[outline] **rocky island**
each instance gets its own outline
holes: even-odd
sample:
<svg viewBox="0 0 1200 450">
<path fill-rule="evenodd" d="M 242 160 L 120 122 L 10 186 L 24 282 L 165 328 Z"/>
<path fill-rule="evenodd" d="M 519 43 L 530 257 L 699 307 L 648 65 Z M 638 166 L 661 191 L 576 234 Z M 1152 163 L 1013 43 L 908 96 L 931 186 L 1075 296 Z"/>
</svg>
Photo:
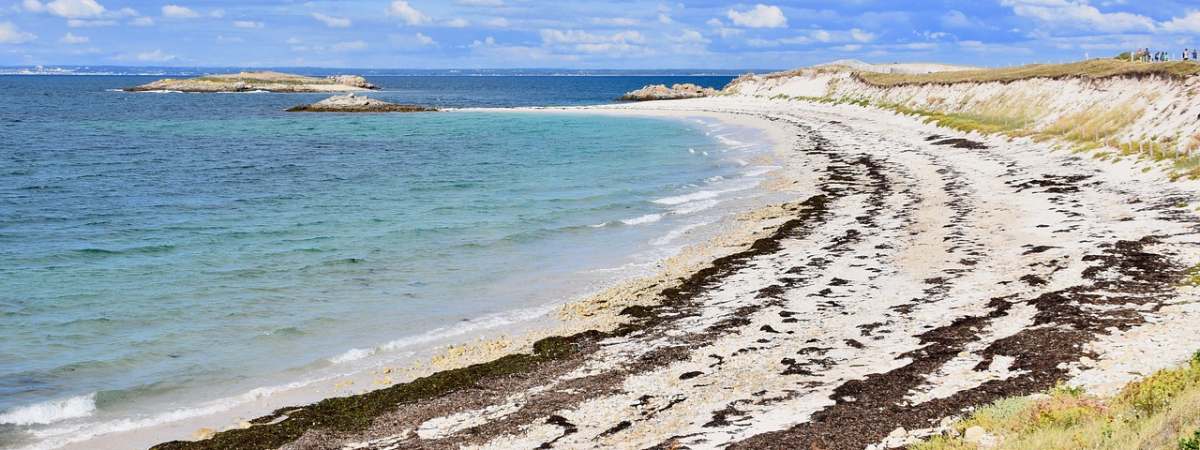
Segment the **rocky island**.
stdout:
<svg viewBox="0 0 1200 450">
<path fill-rule="evenodd" d="M 209 75 L 186 79 L 176 79 L 168 78 L 125 89 L 130 92 L 169 91 L 204 93 L 264 91 L 271 92 L 337 92 L 374 90 L 379 89 L 361 76 L 353 75 L 336 75 L 324 77 L 313 77 L 269 71 L 243 72 L 232 74 Z"/>
<path fill-rule="evenodd" d="M 315 103 L 296 106 L 288 109 L 287 112 L 427 112 L 436 111 L 436 108 L 427 107 L 418 105 L 392 103 L 372 98 L 358 96 L 353 93 L 342 95 L 337 95 Z"/>
<path fill-rule="evenodd" d="M 703 87 L 690 83 L 676 84 L 669 87 L 661 84 L 655 85 L 648 85 L 640 89 L 629 92 L 620 97 L 620 100 L 627 101 L 642 101 L 661 100 L 684 99 L 714 96 L 719 92 L 716 89 Z"/>
</svg>

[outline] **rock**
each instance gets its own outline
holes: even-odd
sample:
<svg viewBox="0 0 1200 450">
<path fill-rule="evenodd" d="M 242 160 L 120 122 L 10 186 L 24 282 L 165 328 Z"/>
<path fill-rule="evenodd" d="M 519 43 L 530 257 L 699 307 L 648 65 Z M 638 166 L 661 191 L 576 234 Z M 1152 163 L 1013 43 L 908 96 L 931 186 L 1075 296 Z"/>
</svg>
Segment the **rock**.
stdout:
<svg viewBox="0 0 1200 450">
<path fill-rule="evenodd" d="M 216 434 L 216 430 L 209 428 L 200 428 L 192 434 L 193 440 L 204 440 L 212 438 Z"/>
<path fill-rule="evenodd" d="M 428 112 L 435 111 L 437 109 L 418 105 L 397 104 L 367 97 L 357 96 L 353 93 L 344 95 L 334 96 L 315 103 L 296 106 L 288 109 L 289 112 Z"/>
<path fill-rule="evenodd" d="M 712 96 L 718 93 L 717 89 L 703 87 L 690 83 L 683 84 L 674 84 L 671 88 L 661 84 L 657 85 L 649 85 L 637 90 L 626 93 L 619 99 L 626 101 L 642 101 L 696 98 Z"/>
<path fill-rule="evenodd" d="M 326 77 L 311 77 L 277 72 L 264 71 L 260 72 L 245 72 L 230 74 L 209 75 L 186 79 L 164 79 L 126 89 L 133 92 L 156 91 L 172 91 L 201 93 L 262 91 L 273 92 L 338 92 L 372 90 L 378 88 L 362 77 L 355 75 L 338 75 Z"/>
<path fill-rule="evenodd" d="M 327 78 L 338 84 L 372 90 L 378 87 L 368 82 L 364 77 L 356 75 L 335 75 L 327 77 Z"/>
<path fill-rule="evenodd" d="M 990 434 L 983 428 L 979 426 L 973 426 L 968 428 L 964 432 L 963 439 L 965 442 L 973 444 L 982 449 L 994 448 L 998 445 L 998 441 L 997 437 Z"/>
</svg>

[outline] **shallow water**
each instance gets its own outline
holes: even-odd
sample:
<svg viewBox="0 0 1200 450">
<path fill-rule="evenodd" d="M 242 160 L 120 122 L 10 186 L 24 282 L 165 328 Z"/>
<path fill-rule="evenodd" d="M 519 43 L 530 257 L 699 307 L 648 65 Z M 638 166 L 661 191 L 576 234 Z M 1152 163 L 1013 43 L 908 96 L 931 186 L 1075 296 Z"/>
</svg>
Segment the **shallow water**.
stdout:
<svg viewBox="0 0 1200 450">
<path fill-rule="evenodd" d="M 216 398 L 251 400 L 277 386 L 327 377 L 372 361 L 396 357 L 435 341 L 534 318 L 558 304 L 640 270 L 684 245 L 688 232 L 717 221 L 734 204 L 744 204 L 764 171 L 745 162 L 766 149 L 728 138 L 739 131 L 714 122 L 583 115 L 477 112 L 392 115 L 288 115 L 278 111 L 315 96 L 290 94 L 130 94 L 106 90 L 146 81 L 136 77 L 0 77 L 0 128 L 5 136 L 0 162 L 0 446 L 49 445 L 64 435 L 93 433 L 116 422 L 129 429 L 173 418 L 162 415 Z M 519 106 L 534 80 L 487 78 L 454 81 L 449 88 L 408 78 L 376 80 L 388 90 L 378 97 L 446 106 Z M 541 104 L 599 103 L 647 80 L 551 78 L 561 95 L 538 94 Z"/>
</svg>

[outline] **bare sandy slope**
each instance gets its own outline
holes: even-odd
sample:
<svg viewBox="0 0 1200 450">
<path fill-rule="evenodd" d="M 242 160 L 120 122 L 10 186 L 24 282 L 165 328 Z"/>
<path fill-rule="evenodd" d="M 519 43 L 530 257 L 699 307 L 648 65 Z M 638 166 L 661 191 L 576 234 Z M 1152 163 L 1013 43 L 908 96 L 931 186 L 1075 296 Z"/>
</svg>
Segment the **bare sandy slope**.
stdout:
<svg viewBox="0 0 1200 450">
<path fill-rule="evenodd" d="M 897 431 L 935 428 L 943 418 L 1003 396 L 1033 393 L 1063 380 L 1102 392 L 1185 359 L 1200 346 L 1200 294 L 1179 284 L 1188 269 L 1200 261 L 1196 184 L 1168 183 L 1156 169 L 1144 172 L 1132 162 L 1106 163 L 1031 142 L 961 136 L 882 111 L 735 97 L 723 97 L 603 107 L 596 112 L 634 114 L 731 113 L 747 121 L 768 120 L 786 146 L 776 187 L 796 193 L 794 202 L 759 213 L 753 242 L 689 270 L 643 284 L 617 296 L 567 309 L 589 328 L 602 318 L 627 324 L 575 337 L 572 356 L 538 365 L 530 374 L 482 379 L 471 388 L 401 406 L 376 419 L 367 431 L 350 435 L 311 429 L 287 448 L 718 448 L 861 448 L 900 445 L 917 433 Z"/>
</svg>

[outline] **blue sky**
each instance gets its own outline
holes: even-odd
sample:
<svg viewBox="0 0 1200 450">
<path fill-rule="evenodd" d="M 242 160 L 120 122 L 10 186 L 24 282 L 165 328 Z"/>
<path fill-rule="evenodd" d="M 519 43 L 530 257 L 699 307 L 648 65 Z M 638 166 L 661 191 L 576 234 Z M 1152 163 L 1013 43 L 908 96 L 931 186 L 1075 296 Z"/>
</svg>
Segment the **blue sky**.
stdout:
<svg viewBox="0 0 1200 450">
<path fill-rule="evenodd" d="M 586 1 L 478 0 L 201 1 L 197 0 L 0 0 L 0 65 L 299 66 L 381 68 L 789 68 L 849 57 L 875 62 L 922 61 L 991 65 L 1060 61 L 1110 55 L 1139 46 L 1178 50 L 1200 43 L 1200 2 L 1135 0 L 910 0 L 774 1 L 754 4 L 710 1 L 667 2 L 627 0 Z"/>
</svg>

